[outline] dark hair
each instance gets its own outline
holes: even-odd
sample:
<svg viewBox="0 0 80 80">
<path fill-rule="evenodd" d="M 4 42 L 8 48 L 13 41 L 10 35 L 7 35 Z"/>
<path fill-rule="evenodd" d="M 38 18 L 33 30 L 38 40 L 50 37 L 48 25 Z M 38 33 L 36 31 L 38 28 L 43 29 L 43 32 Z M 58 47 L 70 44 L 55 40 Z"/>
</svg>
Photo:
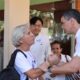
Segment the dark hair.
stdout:
<svg viewBox="0 0 80 80">
<path fill-rule="evenodd" d="M 63 15 L 62 15 L 65 19 L 69 20 L 70 18 L 74 18 L 79 24 L 80 22 L 80 12 L 75 9 L 71 9 L 63 13 Z"/>
<path fill-rule="evenodd" d="M 56 41 L 54 41 L 50 43 L 51 47 L 51 49 L 54 44 L 59 44 L 61 49 L 62 47 L 62 45 L 60 41 L 54 40 Z"/>
<path fill-rule="evenodd" d="M 35 23 L 39 20 L 42 24 L 43 26 L 43 20 L 41 18 L 37 17 L 32 17 L 30 20 L 30 25 L 35 25 Z"/>
</svg>

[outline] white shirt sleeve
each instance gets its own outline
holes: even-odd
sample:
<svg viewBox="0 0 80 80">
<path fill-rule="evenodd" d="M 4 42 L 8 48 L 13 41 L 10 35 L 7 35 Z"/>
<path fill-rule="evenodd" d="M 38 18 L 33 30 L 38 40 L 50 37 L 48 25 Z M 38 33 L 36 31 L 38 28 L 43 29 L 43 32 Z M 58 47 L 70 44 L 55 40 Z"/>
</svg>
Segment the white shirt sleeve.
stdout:
<svg viewBox="0 0 80 80">
<path fill-rule="evenodd" d="M 80 56 L 80 29 L 79 29 L 76 34 L 75 39 L 76 37 L 76 43 L 74 56 Z"/>
<path fill-rule="evenodd" d="M 29 62 L 27 58 L 20 52 L 18 52 L 15 60 L 15 65 L 19 71 L 23 72 L 22 73 L 26 72 L 32 68 L 32 66 Z"/>
</svg>

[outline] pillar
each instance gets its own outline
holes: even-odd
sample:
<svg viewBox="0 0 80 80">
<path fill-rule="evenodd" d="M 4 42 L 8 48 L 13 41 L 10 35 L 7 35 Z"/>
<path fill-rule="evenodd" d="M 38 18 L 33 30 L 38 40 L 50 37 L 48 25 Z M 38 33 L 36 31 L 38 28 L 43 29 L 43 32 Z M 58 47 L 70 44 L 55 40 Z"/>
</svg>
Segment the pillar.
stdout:
<svg viewBox="0 0 80 80">
<path fill-rule="evenodd" d="M 12 51 L 13 53 L 14 48 L 12 44 L 11 39 L 12 32 L 15 26 L 18 25 L 27 23 L 29 20 L 29 0 L 5 0 L 4 4 L 5 2 L 5 8 L 4 12 L 5 10 L 4 15 L 4 55 L 3 59 L 4 57 L 3 61 L 4 67 L 7 65 L 10 58 Z"/>
</svg>

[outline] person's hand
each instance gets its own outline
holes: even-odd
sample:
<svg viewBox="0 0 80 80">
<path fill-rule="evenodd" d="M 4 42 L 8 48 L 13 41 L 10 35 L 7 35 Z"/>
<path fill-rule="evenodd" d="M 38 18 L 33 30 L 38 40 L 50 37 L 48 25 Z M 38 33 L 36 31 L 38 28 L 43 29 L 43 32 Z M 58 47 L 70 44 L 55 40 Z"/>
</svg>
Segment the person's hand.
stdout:
<svg viewBox="0 0 80 80">
<path fill-rule="evenodd" d="M 54 65 L 58 64 L 60 61 L 60 59 L 58 55 L 54 54 L 50 54 L 47 59 L 51 66 Z"/>
<path fill-rule="evenodd" d="M 52 77 L 56 77 L 56 75 L 51 73 L 50 76 L 50 77 L 54 78 Z"/>
<path fill-rule="evenodd" d="M 40 65 L 39 66 L 38 68 L 45 72 L 47 72 L 48 68 L 49 66 L 50 68 L 50 63 L 47 61 L 46 61 Z"/>
</svg>

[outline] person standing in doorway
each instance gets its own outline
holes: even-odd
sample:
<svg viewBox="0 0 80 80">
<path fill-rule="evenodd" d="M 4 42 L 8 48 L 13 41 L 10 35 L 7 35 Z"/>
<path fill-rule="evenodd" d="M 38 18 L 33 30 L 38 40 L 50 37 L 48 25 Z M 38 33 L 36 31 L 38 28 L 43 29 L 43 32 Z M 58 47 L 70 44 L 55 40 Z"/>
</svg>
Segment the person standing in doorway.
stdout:
<svg viewBox="0 0 80 80">
<path fill-rule="evenodd" d="M 30 50 L 33 55 L 37 61 L 37 64 L 40 65 L 41 63 L 45 61 L 49 53 L 51 52 L 49 40 L 47 36 L 45 35 L 40 34 L 41 30 L 43 26 L 43 20 L 41 18 L 37 17 L 32 17 L 30 20 L 30 29 L 32 33 L 36 36 L 34 44 L 31 46 Z"/>
</svg>

